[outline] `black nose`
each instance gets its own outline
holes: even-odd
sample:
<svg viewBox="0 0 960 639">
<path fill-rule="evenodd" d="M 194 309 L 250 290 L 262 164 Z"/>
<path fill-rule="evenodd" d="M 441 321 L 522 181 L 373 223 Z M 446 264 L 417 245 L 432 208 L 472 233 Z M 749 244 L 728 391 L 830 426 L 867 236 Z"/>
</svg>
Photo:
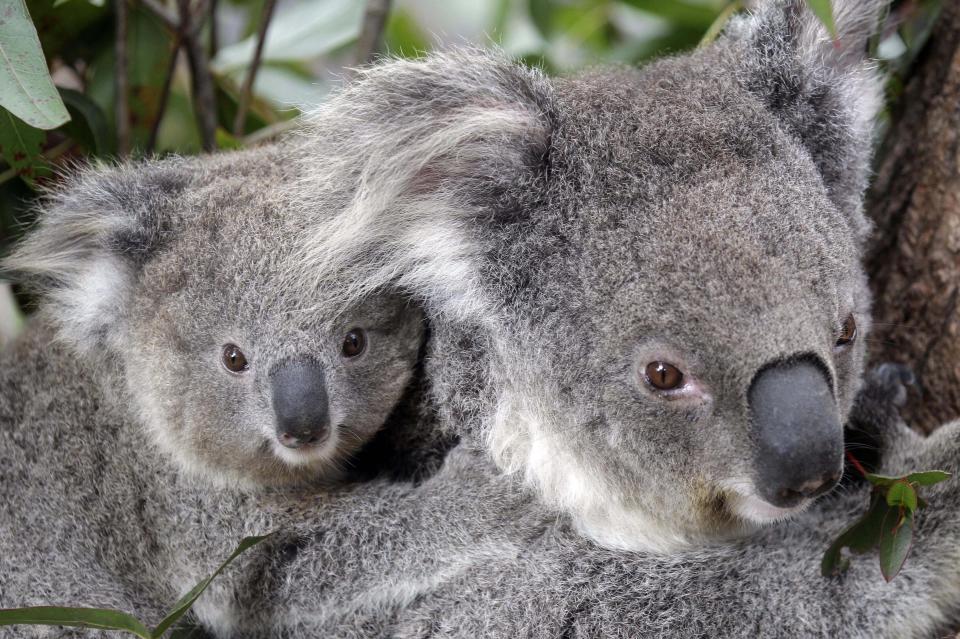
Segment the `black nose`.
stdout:
<svg viewBox="0 0 960 639">
<path fill-rule="evenodd" d="M 319 442 L 327 436 L 330 429 L 328 403 L 324 370 L 319 364 L 305 360 L 295 360 L 283 364 L 272 373 L 271 382 L 273 405 L 277 421 L 277 437 L 281 444 L 289 448 L 297 448 Z"/>
<path fill-rule="evenodd" d="M 772 505 L 785 508 L 795 506 L 805 498 L 818 496 L 834 487 L 842 474 L 843 436 L 837 406 L 824 370 L 813 361 L 800 360 L 765 368 L 754 378 L 749 391 L 749 403 L 753 434 L 756 442 L 755 457 L 756 485 L 761 497 Z"/>
</svg>

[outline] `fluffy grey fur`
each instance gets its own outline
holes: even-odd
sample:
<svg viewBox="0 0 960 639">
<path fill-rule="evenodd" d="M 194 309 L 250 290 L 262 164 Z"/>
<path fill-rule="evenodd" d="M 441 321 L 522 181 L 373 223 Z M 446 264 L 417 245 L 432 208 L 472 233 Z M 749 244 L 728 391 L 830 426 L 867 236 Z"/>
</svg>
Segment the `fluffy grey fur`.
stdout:
<svg viewBox="0 0 960 639">
<path fill-rule="evenodd" d="M 869 297 L 860 263 L 861 243 L 869 226 L 860 207 L 880 84 L 862 55 L 882 2 L 836 2 L 841 45 L 835 47 L 803 1 L 765 2 L 756 14 L 739 19 L 717 43 L 692 54 L 659 61 L 641 69 L 606 69 L 556 81 L 494 55 L 468 51 L 376 66 L 317 112 L 302 144 L 318 158 L 293 190 L 316 210 L 340 212 L 323 218 L 303 261 L 306 273 L 350 273 L 346 298 L 393 282 L 421 298 L 434 325 L 428 372 L 444 426 L 487 447 L 501 470 L 520 473 L 546 504 L 572 515 L 579 531 L 606 546 L 667 551 L 738 535 L 798 511 L 770 508 L 757 495 L 754 443 L 747 398 L 751 382 L 763 367 L 805 356 L 827 372 L 841 421 L 849 410 L 863 371 L 864 337 L 869 328 Z M 674 363 L 685 373 L 687 385 L 673 394 L 656 393 L 643 381 L 646 364 L 658 360 Z M 835 349 L 840 326 L 852 313 L 861 337 L 851 348 Z"/>
<path fill-rule="evenodd" d="M 422 314 L 400 297 L 384 293 L 344 308 L 316 309 L 317 286 L 312 279 L 298 287 L 277 287 L 306 221 L 299 212 L 276 206 L 273 185 L 294 179 L 281 147 L 200 159 L 176 159 L 85 171 L 45 203 L 38 226 L 6 264 L 39 287 L 42 307 L 24 334 L 0 355 L 0 607 L 47 604 L 108 606 L 142 615 L 152 623 L 245 534 L 263 533 L 281 525 L 283 508 L 271 512 L 252 503 L 325 488 L 351 465 L 350 455 L 375 436 L 400 400 L 416 364 L 422 341 Z M 323 366 L 333 434 L 314 449 L 278 451 L 270 382 L 274 370 L 286 362 L 303 360 Z M 235 375 L 220 362 L 224 343 L 239 344 L 247 355 L 250 370 Z M 366 330 L 367 350 L 349 360 L 340 353 L 345 332 L 358 327 Z M 16 628 L 3 636 L 31 636 L 34 631 Z"/>
</svg>

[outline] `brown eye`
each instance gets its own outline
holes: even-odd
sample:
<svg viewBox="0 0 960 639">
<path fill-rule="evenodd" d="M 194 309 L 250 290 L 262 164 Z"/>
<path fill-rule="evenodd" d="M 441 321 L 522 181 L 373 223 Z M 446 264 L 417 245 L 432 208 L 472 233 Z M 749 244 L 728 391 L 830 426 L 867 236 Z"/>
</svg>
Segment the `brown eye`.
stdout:
<svg viewBox="0 0 960 639">
<path fill-rule="evenodd" d="M 234 373 L 241 373 L 245 372 L 249 369 L 249 365 L 245 356 L 237 346 L 232 344 L 226 344 L 223 349 L 222 358 L 223 365 L 230 371 Z"/>
<path fill-rule="evenodd" d="M 840 334 L 836 342 L 836 347 L 842 347 L 847 346 L 854 342 L 857 336 L 857 326 L 853 315 L 852 314 L 847 317 L 842 326 Z"/>
<path fill-rule="evenodd" d="M 342 346 L 342 353 L 344 357 L 351 358 L 356 357 L 363 353 L 366 347 L 366 337 L 365 333 L 362 329 L 356 328 L 351 330 L 345 335 Z"/>
<path fill-rule="evenodd" d="M 668 363 L 660 361 L 649 362 L 645 369 L 645 375 L 647 383 L 655 389 L 664 391 L 676 389 L 682 384 L 684 376 L 682 372 L 676 367 Z"/>
</svg>

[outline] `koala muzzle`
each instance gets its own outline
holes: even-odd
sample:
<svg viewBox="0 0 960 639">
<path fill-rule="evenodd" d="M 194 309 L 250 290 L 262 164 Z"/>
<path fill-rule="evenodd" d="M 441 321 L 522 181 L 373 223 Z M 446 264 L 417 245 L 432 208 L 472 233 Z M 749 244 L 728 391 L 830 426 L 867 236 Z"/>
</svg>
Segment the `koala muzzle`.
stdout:
<svg viewBox="0 0 960 639">
<path fill-rule="evenodd" d="M 763 368 L 752 381 L 748 396 L 752 431 L 755 443 L 755 483 L 761 498 L 775 506 L 785 508 L 795 506 L 807 498 L 815 497 L 832 489 L 840 479 L 843 467 L 843 434 L 837 407 L 826 374 L 817 364 L 809 360 L 798 360 Z"/>
<path fill-rule="evenodd" d="M 320 442 L 328 436 L 330 429 L 328 398 L 324 368 L 311 360 L 295 360 L 284 363 L 271 374 L 271 385 L 273 406 L 277 421 L 276 426 L 278 440 L 284 446 L 295 449 Z"/>
</svg>

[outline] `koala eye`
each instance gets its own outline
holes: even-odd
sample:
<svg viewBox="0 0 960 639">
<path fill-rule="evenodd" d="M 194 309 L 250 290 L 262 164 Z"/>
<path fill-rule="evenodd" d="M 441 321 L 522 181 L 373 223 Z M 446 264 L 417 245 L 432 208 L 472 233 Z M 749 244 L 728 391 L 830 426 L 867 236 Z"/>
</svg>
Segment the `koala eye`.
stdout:
<svg viewBox="0 0 960 639">
<path fill-rule="evenodd" d="M 841 328 L 841 331 L 836 342 L 836 347 L 841 348 L 845 347 L 853 343 L 857 336 L 857 328 L 855 318 L 851 313 L 844 322 Z"/>
<path fill-rule="evenodd" d="M 242 373 L 249 370 L 249 364 L 245 356 L 239 348 L 233 344 L 228 344 L 224 346 L 222 354 L 222 363 L 228 371 L 235 373 Z"/>
<path fill-rule="evenodd" d="M 365 333 L 362 329 L 354 328 L 349 331 L 345 336 L 342 345 L 342 353 L 344 357 L 353 358 L 358 356 L 363 353 L 366 347 L 367 341 Z"/>
<path fill-rule="evenodd" d="M 676 367 L 666 362 L 660 361 L 654 361 L 646 365 L 645 372 L 645 381 L 652 387 L 657 390 L 664 391 L 673 390 L 681 386 L 684 379 L 683 373 Z"/>
</svg>

